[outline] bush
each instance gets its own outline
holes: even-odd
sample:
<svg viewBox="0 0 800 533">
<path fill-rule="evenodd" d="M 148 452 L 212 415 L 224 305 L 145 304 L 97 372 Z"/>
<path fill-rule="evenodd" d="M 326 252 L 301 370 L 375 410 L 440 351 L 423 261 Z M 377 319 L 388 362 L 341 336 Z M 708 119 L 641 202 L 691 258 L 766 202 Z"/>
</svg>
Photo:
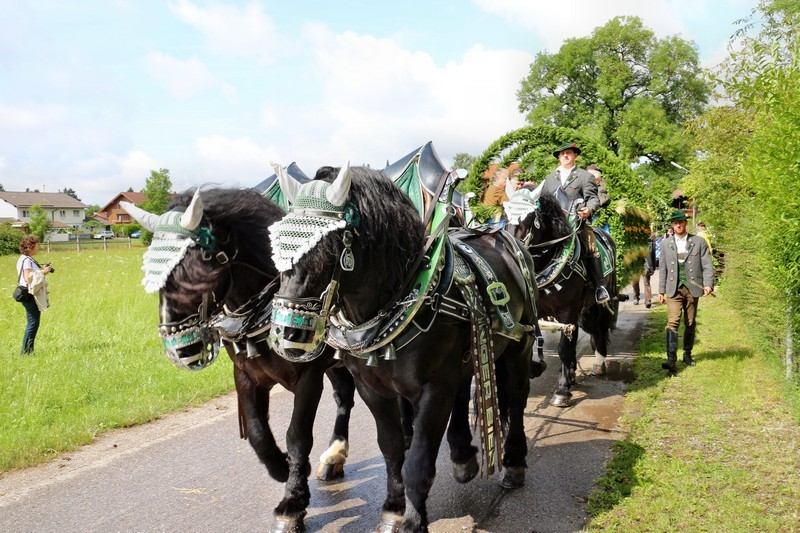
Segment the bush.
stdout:
<svg viewBox="0 0 800 533">
<path fill-rule="evenodd" d="M 19 254 L 19 245 L 25 234 L 19 230 L 13 227 L 10 223 L 7 222 L 0 225 L 0 255 L 14 255 Z"/>
</svg>

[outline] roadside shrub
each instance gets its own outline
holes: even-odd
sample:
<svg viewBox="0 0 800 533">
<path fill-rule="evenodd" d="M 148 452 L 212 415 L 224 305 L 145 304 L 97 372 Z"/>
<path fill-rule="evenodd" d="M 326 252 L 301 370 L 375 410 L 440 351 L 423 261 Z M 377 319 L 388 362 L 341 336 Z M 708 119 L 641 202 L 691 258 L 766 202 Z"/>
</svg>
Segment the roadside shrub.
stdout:
<svg viewBox="0 0 800 533">
<path fill-rule="evenodd" d="M 7 222 L 0 225 L 0 255 L 14 255 L 19 254 L 19 244 L 24 237 L 24 233 L 14 227 L 9 223 Z"/>
</svg>

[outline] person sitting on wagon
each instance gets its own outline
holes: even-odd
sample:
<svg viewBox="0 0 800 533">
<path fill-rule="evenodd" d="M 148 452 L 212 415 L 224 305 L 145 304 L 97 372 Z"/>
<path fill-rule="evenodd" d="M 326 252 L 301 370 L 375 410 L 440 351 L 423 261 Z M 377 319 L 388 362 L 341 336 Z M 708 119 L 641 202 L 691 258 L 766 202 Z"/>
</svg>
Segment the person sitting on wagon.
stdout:
<svg viewBox="0 0 800 533">
<path fill-rule="evenodd" d="M 575 162 L 582 150 L 574 143 L 564 143 L 553 152 L 554 157 L 558 159 L 560 164 L 558 168 L 544 179 L 542 185 L 542 193 L 549 193 L 555 195 L 560 188 L 573 201 L 580 199 L 584 202 L 577 211 L 579 217 L 578 226 L 578 233 L 582 247 L 582 257 L 590 278 L 595 287 L 595 298 L 598 303 L 604 303 L 610 300 L 609 294 L 603 283 L 602 265 L 599 251 L 596 244 L 593 229 L 590 223 L 592 215 L 600 208 L 597 183 L 595 177 L 587 171 L 578 167 Z"/>
</svg>

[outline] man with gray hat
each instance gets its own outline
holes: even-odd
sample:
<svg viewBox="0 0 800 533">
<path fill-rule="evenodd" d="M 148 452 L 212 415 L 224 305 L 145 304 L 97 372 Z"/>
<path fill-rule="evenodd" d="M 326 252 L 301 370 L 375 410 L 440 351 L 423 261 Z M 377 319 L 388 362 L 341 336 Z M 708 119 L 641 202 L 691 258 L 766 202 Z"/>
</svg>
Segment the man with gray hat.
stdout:
<svg viewBox="0 0 800 533">
<path fill-rule="evenodd" d="M 593 229 L 590 224 L 591 217 L 600 207 L 597 182 L 594 176 L 585 170 L 577 167 L 575 161 L 582 151 L 575 143 L 564 143 L 552 153 L 559 160 L 560 166 L 542 181 L 542 193 L 546 192 L 555 195 L 560 188 L 567 196 L 572 201 L 580 199 L 584 202 L 577 211 L 579 217 L 578 226 L 578 233 L 582 247 L 582 256 L 590 278 L 595 287 L 595 298 L 598 303 L 604 303 L 610 300 L 609 294 L 603 283 L 603 278 L 600 254 L 597 248 Z"/>
<path fill-rule="evenodd" d="M 667 362 L 661 364 L 663 368 L 673 373 L 677 372 L 678 329 L 683 315 L 684 323 L 683 348 L 683 362 L 688 366 L 694 366 L 692 352 L 695 336 L 697 306 L 699 298 L 712 293 L 715 281 L 714 268 L 709 248 L 704 238 L 687 233 L 687 216 L 682 210 L 675 210 L 670 217 L 673 235 L 663 239 L 660 245 L 659 272 L 659 302 L 667 304 L 668 319 L 666 331 Z"/>
</svg>

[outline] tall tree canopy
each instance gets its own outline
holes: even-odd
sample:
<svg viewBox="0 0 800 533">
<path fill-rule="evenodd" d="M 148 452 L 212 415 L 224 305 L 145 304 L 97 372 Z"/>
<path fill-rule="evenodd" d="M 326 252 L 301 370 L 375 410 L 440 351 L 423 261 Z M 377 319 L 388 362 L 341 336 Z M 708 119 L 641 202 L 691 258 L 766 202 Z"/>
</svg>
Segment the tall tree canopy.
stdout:
<svg viewBox="0 0 800 533">
<path fill-rule="evenodd" d="M 158 171 L 152 170 L 150 176 L 146 181 L 145 186 L 141 192 L 148 198 L 142 203 L 141 207 L 147 211 L 156 214 L 161 214 L 165 212 L 170 201 L 171 197 L 172 184 L 168 169 L 163 168 Z"/>
<path fill-rule="evenodd" d="M 616 17 L 603 26 L 595 29 L 589 37 L 568 39 L 556 54 L 539 53 L 517 93 L 520 111 L 527 113 L 527 120 L 533 126 L 549 124 L 579 130 L 627 161 L 636 161 L 644 156 L 657 166 L 668 165 L 670 161 L 684 161 L 690 153 L 689 141 L 685 136 L 683 125 L 701 113 L 711 93 L 710 82 L 703 77 L 696 49 L 693 44 L 675 36 L 659 39 L 636 17 Z"/>
</svg>

